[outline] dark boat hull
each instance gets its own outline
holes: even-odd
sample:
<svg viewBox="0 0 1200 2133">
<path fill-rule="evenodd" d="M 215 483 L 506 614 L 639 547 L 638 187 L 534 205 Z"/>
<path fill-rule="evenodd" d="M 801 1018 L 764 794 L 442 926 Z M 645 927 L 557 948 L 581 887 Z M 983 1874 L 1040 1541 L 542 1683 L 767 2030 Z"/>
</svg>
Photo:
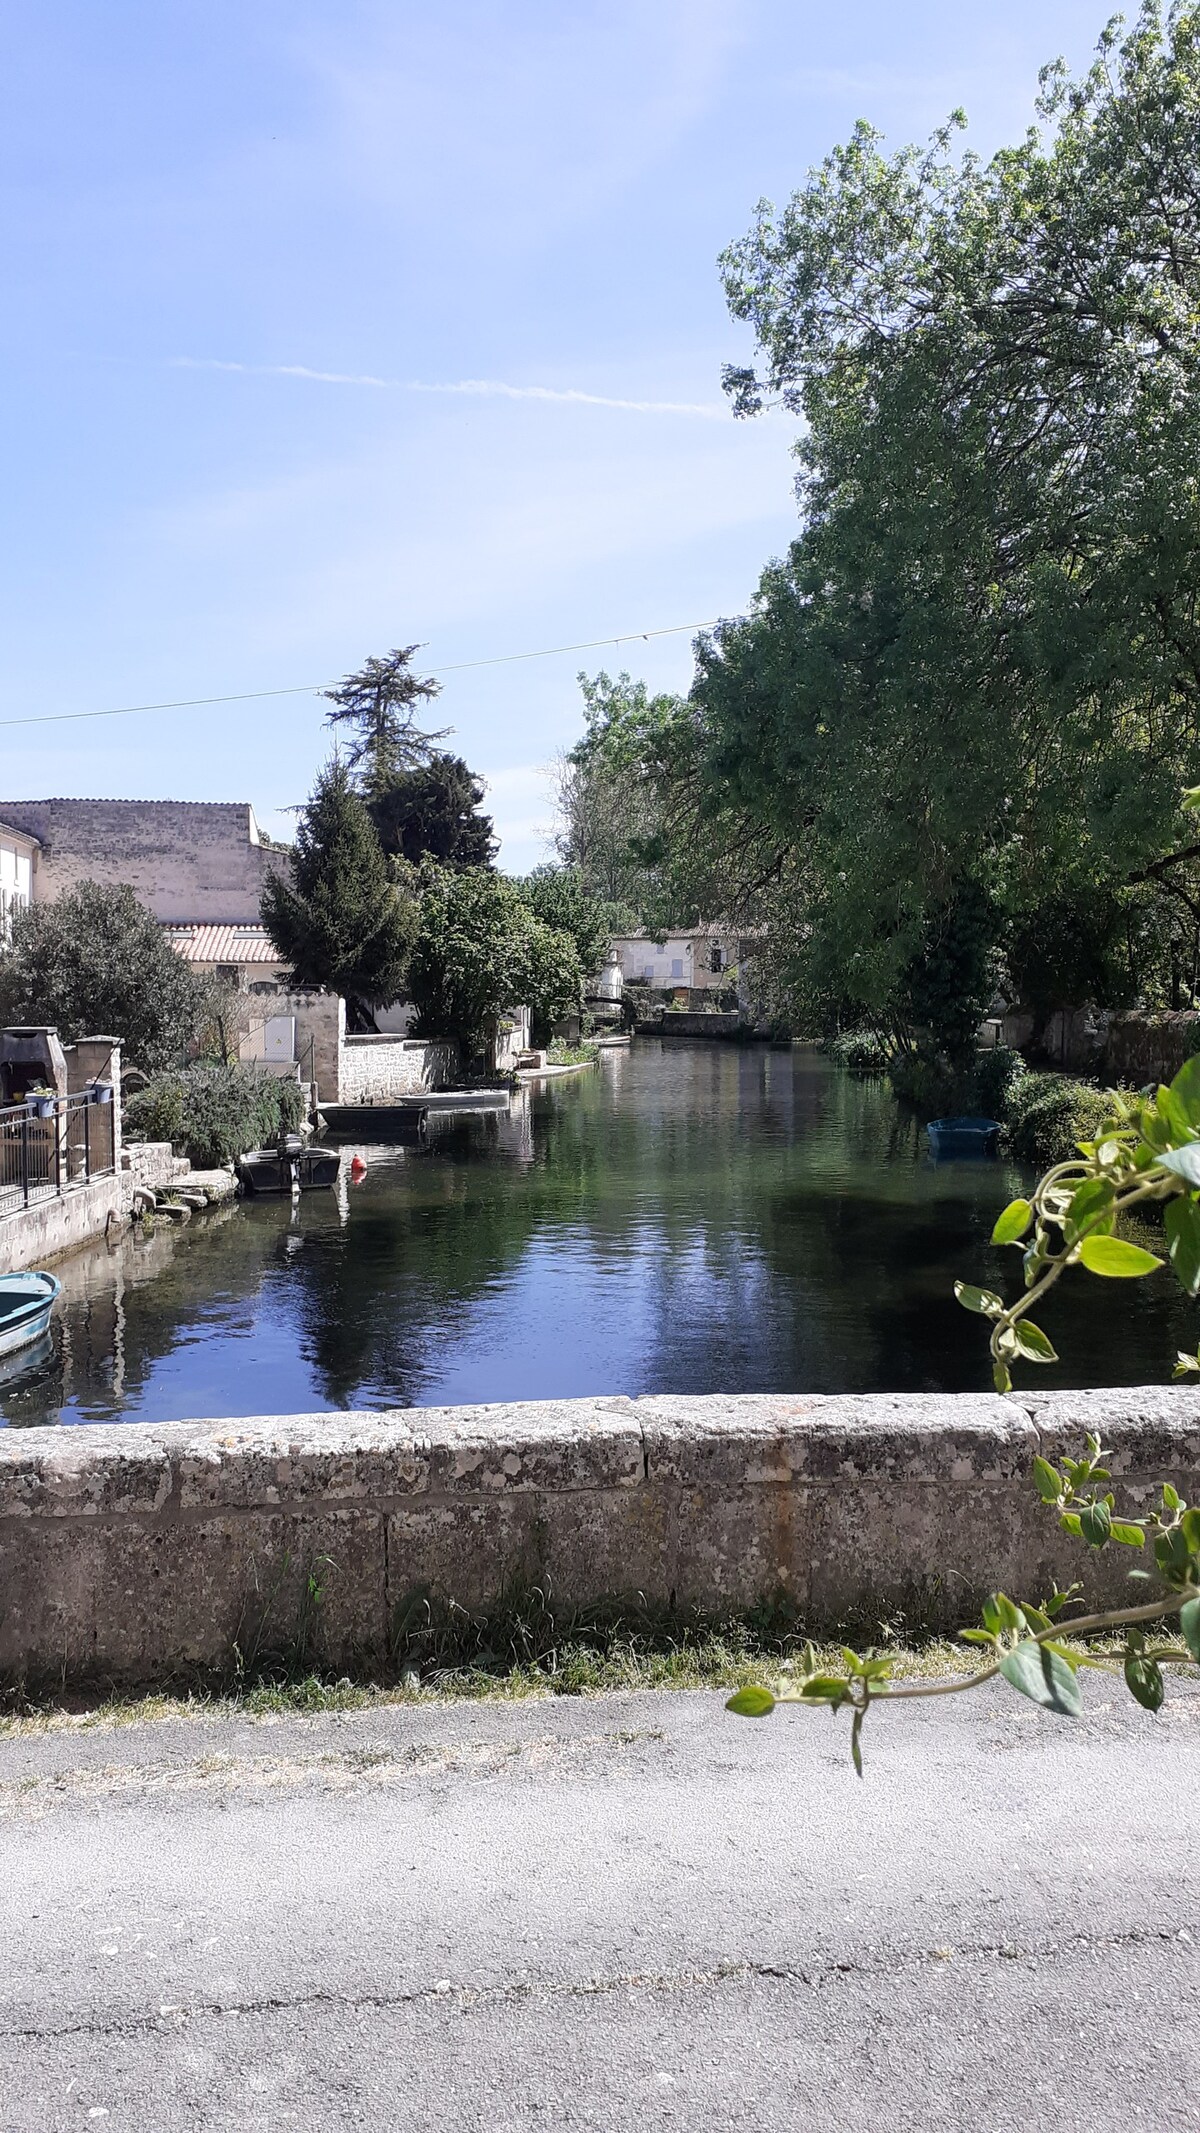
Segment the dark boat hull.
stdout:
<svg viewBox="0 0 1200 2133">
<path fill-rule="evenodd" d="M 327 1189 L 336 1184 L 340 1168 L 340 1153 L 334 1150 L 308 1148 L 295 1157 L 282 1156 L 274 1149 L 251 1150 L 238 1164 L 238 1174 L 245 1189 L 254 1196 L 291 1195 L 293 1188 L 293 1167 L 300 1191 Z"/>
</svg>

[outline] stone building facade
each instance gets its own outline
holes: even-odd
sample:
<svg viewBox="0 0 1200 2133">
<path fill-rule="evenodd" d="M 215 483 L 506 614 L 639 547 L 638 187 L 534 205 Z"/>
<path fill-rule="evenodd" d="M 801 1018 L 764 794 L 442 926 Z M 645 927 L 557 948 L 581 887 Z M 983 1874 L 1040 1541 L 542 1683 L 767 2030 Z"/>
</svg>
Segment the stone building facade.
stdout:
<svg viewBox="0 0 1200 2133">
<path fill-rule="evenodd" d="M 0 823 L 36 843 L 32 871 L 33 901 L 49 901 L 84 880 L 129 884 L 143 904 L 164 924 L 258 923 L 260 900 L 268 874 L 283 863 L 283 851 L 263 836 L 249 803 L 236 803 L 49 798 L 29 801 L 0 800 Z"/>
</svg>

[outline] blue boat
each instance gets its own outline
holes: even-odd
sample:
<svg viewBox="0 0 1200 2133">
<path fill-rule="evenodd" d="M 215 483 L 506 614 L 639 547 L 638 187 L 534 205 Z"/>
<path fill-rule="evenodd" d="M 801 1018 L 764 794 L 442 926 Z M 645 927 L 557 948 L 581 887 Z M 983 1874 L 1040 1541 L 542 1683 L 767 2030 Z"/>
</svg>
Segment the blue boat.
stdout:
<svg viewBox="0 0 1200 2133">
<path fill-rule="evenodd" d="M 932 1153 L 935 1158 L 953 1158 L 991 1156 L 997 1151 L 1001 1127 L 999 1122 L 982 1116 L 964 1115 L 931 1121 L 926 1128 Z"/>
<path fill-rule="evenodd" d="M 53 1309 L 61 1291 L 61 1284 L 52 1274 L 36 1271 L 0 1274 L 0 1356 L 9 1355 L 38 1340 L 48 1332 Z"/>
</svg>

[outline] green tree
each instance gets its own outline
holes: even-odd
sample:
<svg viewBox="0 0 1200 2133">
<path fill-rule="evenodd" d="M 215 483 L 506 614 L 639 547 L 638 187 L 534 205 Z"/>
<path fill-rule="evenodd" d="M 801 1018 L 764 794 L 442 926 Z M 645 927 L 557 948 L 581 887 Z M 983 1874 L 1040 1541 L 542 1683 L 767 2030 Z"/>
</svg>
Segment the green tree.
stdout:
<svg viewBox="0 0 1200 2133">
<path fill-rule="evenodd" d="M 373 781 L 367 805 L 385 853 L 414 865 L 427 858 L 456 867 L 484 867 L 492 865 L 496 850 L 492 820 L 480 811 L 486 788 L 462 758 L 437 750 L 425 761 L 394 772 L 380 782 Z"/>
<path fill-rule="evenodd" d="M 289 966 L 290 982 L 300 989 L 324 989 L 343 995 L 354 1024 L 372 1027 L 371 1009 L 402 997 L 417 920 L 415 897 L 393 879 L 368 813 L 344 765 L 335 760 L 322 770 L 301 816 L 289 872 L 269 876 L 261 903 L 262 919 L 276 950 Z"/>
<path fill-rule="evenodd" d="M 752 613 L 701 642 L 685 781 L 696 827 L 728 867 L 732 907 L 760 902 L 784 985 L 830 1003 L 845 1000 L 889 1032 L 949 1054 L 978 994 L 979 957 L 957 955 L 965 989 L 929 1031 L 929 968 L 958 913 L 987 911 L 995 951 L 1054 895 L 1154 908 L 1161 929 L 1169 903 L 1195 934 L 1198 845 L 1179 819 L 1175 792 L 1200 770 L 1200 494 L 1191 476 L 1200 454 L 1200 55 L 1194 14 L 1148 6 L 1125 41 L 1106 31 L 1096 66 L 1078 82 L 1056 66 L 1043 75 L 1042 130 L 985 162 L 953 149 L 954 120 L 928 147 L 887 157 L 865 124 L 778 213 L 768 206 L 723 261 L 729 305 L 757 334 L 760 366 L 726 375 L 739 413 L 776 401 L 804 419 L 799 484 L 804 529 L 786 559 L 767 569 Z M 1145 934 L 1128 942 L 1148 973 L 1157 956 Z M 1195 960 L 1184 945 L 1174 964 L 1177 988 Z"/>
<path fill-rule="evenodd" d="M 93 1033 L 121 1038 L 125 1062 L 148 1072 L 178 1063 L 207 1026 L 212 1008 L 210 993 L 177 954 L 158 923 L 128 885 L 108 886 L 84 880 L 51 902 L 35 904 L 14 914 L 11 942 L 0 953 L 0 1022 L 55 1025 L 65 1042 Z"/>
<path fill-rule="evenodd" d="M 533 916 L 511 880 L 485 869 L 455 871 L 427 863 L 421 872 L 420 925 L 409 972 L 409 994 L 417 1010 L 417 1025 L 422 1035 L 456 1041 L 467 1064 L 485 1059 L 504 1014 L 523 1004 L 531 1008 L 535 1029 L 549 1024 L 580 1004 L 582 976 L 573 941 Z"/>
<path fill-rule="evenodd" d="M 584 979 L 595 976 L 606 962 L 614 933 L 627 930 L 634 917 L 629 911 L 588 893 L 578 867 L 543 864 L 514 883 L 526 907 L 547 925 L 571 936 Z"/>
<path fill-rule="evenodd" d="M 431 743 L 444 737 L 443 733 L 427 734 L 415 725 L 419 707 L 440 694 L 440 683 L 432 677 L 420 677 L 412 670 L 412 658 L 419 646 L 414 644 L 368 659 L 362 669 L 346 677 L 337 689 L 322 692 L 336 707 L 326 718 L 339 738 L 349 728 L 348 757 L 350 768 L 359 773 L 361 788 L 368 801 L 384 793 L 394 778 L 427 762 Z"/>
</svg>

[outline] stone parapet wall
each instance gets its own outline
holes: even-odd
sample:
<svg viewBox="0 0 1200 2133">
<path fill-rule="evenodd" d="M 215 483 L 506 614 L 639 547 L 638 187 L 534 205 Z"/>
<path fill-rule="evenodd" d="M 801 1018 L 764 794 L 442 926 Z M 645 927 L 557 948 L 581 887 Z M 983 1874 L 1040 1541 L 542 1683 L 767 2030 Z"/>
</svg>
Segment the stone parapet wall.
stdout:
<svg viewBox="0 0 1200 2133">
<path fill-rule="evenodd" d="M 344 1104 L 387 1104 L 399 1098 L 451 1086 L 457 1062 L 454 1046 L 419 1039 L 371 1035 L 354 1035 L 343 1038 L 340 1051 L 337 1100 Z"/>
<path fill-rule="evenodd" d="M 1200 1392 L 1150 1389 L 1029 1398 L 943 1397 L 658 1396 L 143 1426 L 0 1431 L 0 1672 L 8 1679 L 147 1681 L 229 1666 L 235 1651 L 285 1649 L 303 1633 L 310 1656 L 324 1665 L 385 1664 L 415 1606 L 481 1608 L 527 1581 L 548 1581 L 557 1605 L 627 1597 L 637 1605 L 725 1613 L 782 1597 L 815 1632 L 848 1621 L 959 1624 L 995 1586 L 1031 1598 L 1082 1574 L 1094 1599 L 1128 1595 L 1126 1550 L 1088 1557 L 1040 1505 L 1029 1480 L 1032 1455 L 1078 1449 L 1089 1428 L 1104 1434 L 1123 1501 L 1149 1507 L 1167 1478 L 1192 1500 L 1200 1493 Z"/>
</svg>

